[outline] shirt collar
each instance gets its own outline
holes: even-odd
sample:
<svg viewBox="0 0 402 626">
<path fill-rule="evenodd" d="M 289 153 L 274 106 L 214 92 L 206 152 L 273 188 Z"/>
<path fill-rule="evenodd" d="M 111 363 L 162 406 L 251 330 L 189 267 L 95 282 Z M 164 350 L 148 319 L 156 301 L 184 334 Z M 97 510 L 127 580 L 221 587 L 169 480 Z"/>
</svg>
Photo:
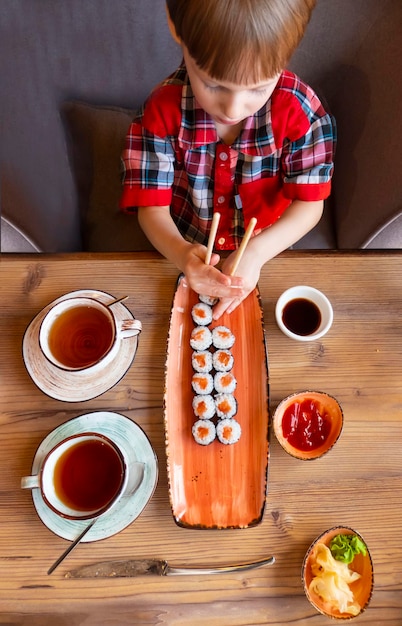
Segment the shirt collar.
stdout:
<svg viewBox="0 0 402 626">
<path fill-rule="evenodd" d="M 213 119 L 199 105 L 193 94 L 187 72 L 184 78 L 181 101 L 182 113 L 182 120 L 178 137 L 178 143 L 183 150 L 189 150 L 220 142 Z M 231 147 L 236 151 L 253 156 L 268 156 L 277 150 L 272 129 L 271 116 L 271 99 L 254 115 L 246 118 L 242 131 Z"/>
</svg>

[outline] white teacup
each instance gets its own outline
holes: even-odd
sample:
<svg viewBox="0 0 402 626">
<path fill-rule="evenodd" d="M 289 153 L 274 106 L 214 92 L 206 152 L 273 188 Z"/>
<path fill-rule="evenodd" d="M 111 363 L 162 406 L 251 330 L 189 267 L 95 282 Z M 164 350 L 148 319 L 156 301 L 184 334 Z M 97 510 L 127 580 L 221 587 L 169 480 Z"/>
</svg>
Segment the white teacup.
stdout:
<svg viewBox="0 0 402 626">
<path fill-rule="evenodd" d="M 99 433 L 88 432 L 70 436 L 59 443 L 48 453 L 36 475 L 26 476 L 21 479 L 21 487 L 27 489 L 40 489 L 44 502 L 56 513 L 65 519 L 82 520 L 96 517 L 108 511 L 119 501 L 132 495 L 139 488 L 144 476 L 144 464 L 136 461 L 129 461 L 122 450 L 109 438 Z"/>
<path fill-rule="evenodd" d="M 333 321 L 333 311 L 331 303 L 323 293 L 314 287 L 302 285 L 289 288 L 280 296 L 276 304 L 275 312 L 276 322 L 284 334 L 293 339 L 300 341 L 311 341 L 319 339 L 329 331 Z"/>
<path fill-rule="evenodd" d="M 43 319 L 39 330 L 39 344 L 44 355 L 52 364 L 61 369 L 69 371 L 79 371 L 84 370 L 94 372 L 101 369 L 115 358 L 118 353 L 121 340 L 139 334 L 142 329 L 141 321 L 134 319 L 120 320 L 116 318 L 111 306 L 89 297 L 72 297 L 61 301 L 51 307 Z"/>
</svg>

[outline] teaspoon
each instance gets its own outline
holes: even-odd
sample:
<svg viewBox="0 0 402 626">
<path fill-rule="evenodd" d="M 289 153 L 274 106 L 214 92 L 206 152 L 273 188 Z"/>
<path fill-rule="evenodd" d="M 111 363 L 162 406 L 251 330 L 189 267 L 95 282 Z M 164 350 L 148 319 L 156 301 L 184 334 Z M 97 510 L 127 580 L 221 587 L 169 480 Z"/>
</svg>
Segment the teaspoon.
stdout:
<svg viewBox="0 0 402 626">
<path fill-rule="evenodd" d="M 49 569 L 46 573 L 49 575 L 55 570 L 68 555 L 78 544 L 94 525 L 98 518 L 96 518 L 91 521 L 89 525 L 84 528 L 84 530 L 80 534 L 68 547 Z"/>
</svg>

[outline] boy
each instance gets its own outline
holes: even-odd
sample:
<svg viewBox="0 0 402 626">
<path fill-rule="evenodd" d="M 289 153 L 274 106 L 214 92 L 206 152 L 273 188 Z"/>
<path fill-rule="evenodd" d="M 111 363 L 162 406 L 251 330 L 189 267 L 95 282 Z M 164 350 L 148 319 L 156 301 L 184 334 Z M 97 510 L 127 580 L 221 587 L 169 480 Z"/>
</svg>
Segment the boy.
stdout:
<svg viewBox="0 0 402 626">
<path fill-rule="evenodd" d="M 124 210 L 137 210 L 140 224 L 152 244 L 183 272 L 187 282 L 195 291 L 221 298 L 213 310 L 217 320 L 224 311 L 231 312 L 254 288 L 258 281 L 261 268 L 266 262 L 294 243 L 315 226 L 322 214 L 324 199 L 329 195 L 333 165 L 334 135 L 333 121 L 312 90 L 293 74 L 284 69 L 303 35 L 316 0 L 167 0 L 167 9 L 170 31 L 183 50 L 183 65 L 161 85 L 155 89 L 130 127 L 123 156 L 124 182 L 121 206 Z M 204 264 L 208 235 L 214 211 L 222 214 L 214 247 L 218 251 L 233 251 L 223 260 L 220 271 L 216 266 L 220 260 L 219 254 L 213 253 L 210 265 Z M 249 221 L 252 216 L 257 217 L 257 226 L 234 276 L 230 276 L 235 254 Z"/>
</svg>

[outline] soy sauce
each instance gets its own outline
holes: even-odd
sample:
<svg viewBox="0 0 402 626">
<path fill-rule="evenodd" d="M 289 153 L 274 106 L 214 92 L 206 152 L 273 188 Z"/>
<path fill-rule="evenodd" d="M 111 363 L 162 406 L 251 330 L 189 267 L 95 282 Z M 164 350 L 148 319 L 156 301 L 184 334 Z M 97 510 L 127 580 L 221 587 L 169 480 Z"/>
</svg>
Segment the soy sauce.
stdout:
<svg viewBox="0 0 402 626">
<path fill-rule="evenodd" d="M 302 336 L 312 335 L 319 327 L 321 323 L 321 313 L 317 305 L 310 300 L 303 298 L 297 298 L 288 302 L 283 309 L 282 320 L 286 327 L 293 333 Z"/>
</svg>

